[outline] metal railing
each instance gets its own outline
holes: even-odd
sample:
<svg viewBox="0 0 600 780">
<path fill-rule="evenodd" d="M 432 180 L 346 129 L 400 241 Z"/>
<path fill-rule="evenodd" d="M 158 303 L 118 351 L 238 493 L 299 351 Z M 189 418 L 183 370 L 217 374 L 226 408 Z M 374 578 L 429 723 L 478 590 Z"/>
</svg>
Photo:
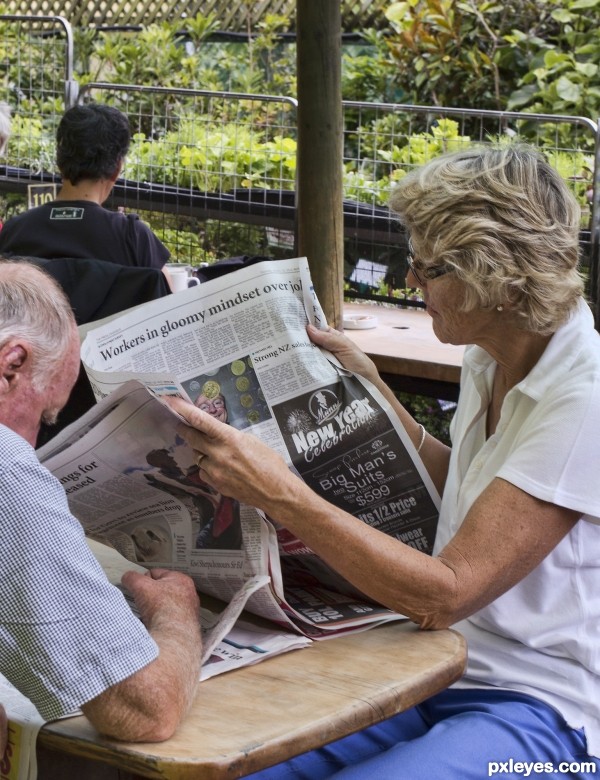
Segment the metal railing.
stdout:
<svg viewBox="0 0 600 780">
<path fill-rule="evenodd" d="M 240 254 L 293 255 L 296 245 L 296 198 L 295 193 L 297 102 L 292 97 L 209 91 L 98 82 L 79 88 L 73 74 L 74 60 L 72 28 L 63 16 L 0 16 L 0 37 L 4 58 L 0 86 L 0 99 L 8 100 L 14 113 L 8 163 L 0 171 L 0 191 L 24 193 L 31 182 L 59 182 L 55 166 L 55 132 L 63 111 L 77 102 L 92 100 L 113 104 L 128 115 L 134 137 L 126 168 L 112 195 L 111 206 L 140 211 L 171 249 L 175 259 L 195 262 Z M 597 123 L 586 117 L 412 105 L 344 101 L 344 196 L 345 276 L 358 295 L 393 301 L 405 285 L 406 255 L 404 235 L 386 206 L 390 189 L 403 172 L 450 148 L 465 144 L 494 142 L 512 136 L 540 147 L 569 183 L 584 208 L 585 219 L 581 231 L 582 260 L 590 298 L 600 307 L 600 135 Z"/>
<path fill-rule="evenodd" d="M 367 230 L 357 235 L 355 256 L 365 265 L 370 262 L 374 265 L 374 277 L 370 286 L 375 289 L 383 272 L 380 266 L 385 266 L 387 277 L 393 276 L 400 287 L 406 273 L 404 236 L 399 234 L 392 215 L 385 216 L 385 204 L 394 182 L 406 171 L 445 151 L 476 143 L 490 143 L 515 138 L 539 147 L 568 183 L 581 204 L 584 220 L 580 231 L 581 260 L 588 279 L 588 294 L 596 303 L 600 298 L 598 271 L 600 239 L 600 125 L 587 117 L 398 104 L 344 101 L 344 161 L 348 186 L 357 203 L 370 204 L 377 219 L 372 221 L 371 238 Z M 373 250 L 367 255 L 369 240 Z M 364 284 L 364 271 L 360 274 Z"/>
<path fill-rule="evenodd" d="M 74 48 L 72 27 L 63 16 L 32 16 L 0 15 L 0 43 L 2 50 L 0 89 L 19 109 L 22 104 L 41 97 L 44 101 L 59 99 L 64 107 L 72 106 L 76 98 L 78 85 L 73 76 Z"/>
<path fill-rule="evenodd" d="M 73 76 L 73 36 L 70 24 L 61 16 L 24 16 L 0 15 L 0 98 L 10 105 L 12 113 L 12 134 L 8 151 L 11 170 L 9 177 L 18 181 L 22 176 L 27 182 L 32 171 L 36 174 L 54 169 L 54 142 L 57 125 L 65 109 L 75 103 L 78 85 Z"/>
</svg>

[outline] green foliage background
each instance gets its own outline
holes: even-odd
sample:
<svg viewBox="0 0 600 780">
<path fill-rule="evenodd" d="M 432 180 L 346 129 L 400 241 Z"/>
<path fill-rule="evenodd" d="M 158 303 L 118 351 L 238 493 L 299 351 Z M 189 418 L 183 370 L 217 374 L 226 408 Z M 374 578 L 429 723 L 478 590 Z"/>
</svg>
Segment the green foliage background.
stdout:
<svg viewBox="0 0 600 780">
<path fill-rule="evenodd" d="M 343 46 L 342 89 L 345 100 L 518 111 L 585 116 L 597 121 L 600 114 L 600 0 L 406 0 L 388 3 L 377 29 L 362 30 L 359 40 Z M 168 23 L 152 24 L 137 32 L 78 29 L 74 30 L 75 76 L 80 85 L 97 82 L 296 96 L 295 45 L 281 35 L 289 30 L 288 18 L 270 14 L 244 40 L 228 44 L 213 38 L 219 24 L 214 13 Z M 228 116 L 212 116 L 201 126 L 188 120 L 184 104 L 166 93 L 161 99 L 115 94 L 114 105 L 145 120 L 134 140 L 125 173 L 130 179 L 149 180 L 159 171 L 163 182 L 208 191 L 255 187 L 269 189 L 271 178 L 292 189 L 294 184 L 296 141 L 290 135 L 266 133 L 269 116 L 258 116 L 244 132 L 252 155 L 233 155 L 233 145 L 240 146 L 239 124 L 230 123 Z M 456 144 L 470 142 L 456 122 L 445 119 L 433 126 L 409 127 L 404 116 L 390 114 L 363 125 L 358 118 L 347 134 L 347 160 L 344 171 L 344 196 L 378 205 L 386 204 L 390 186 L 411 166 L 420 163 Z M 10 32 L 0 23 L 1 96 L 14 105 L 14 128 L 8 162 L 20 167 L 25 159 L 33 171 L 54 170 L 54 135 L 63 106 L 60 91 L 52 87 L 63 79 L 62 62 L 51 60 L 34 46 L 29 53 L 10 39 Z M 159 221 L 151 213 L 144 216 L 173 252 L 173 260 L 196 263 L 244 252 L 244 243 L 233 225 L 223 227 L 168 216 Z M 592 139 L 577 138 L 575 153 L 571 126 L 535 127 L 536 142 L 552 146 L 553 164 L 572 182 L 582 204 L 586 204 L 594 163 Z M 446 437 L 448 411 L 425 401 L 413 402 L 415 415 L 437 436 Z M 4 217 L 24 206 L 16 195 L 3 195 Z M 159 127 L 153 117 L 167 117 Z M 257 251 L 265 251 L 258 238 Z"/>
<path fill-rule="evenodd" d="M 598 23 L 599 0 L 407 0 L 389 3 L 377 28 L 361 31 L 361 42 L 343 47 L 343 95 L 345 99 L 504 110 L 519 110 L 587 116 L 596 120 L 600 114 L 600 27 Z M 245 42 L 224 44 L 210 39 L 219 26 L 214 14 L 149 26 L 139 33 L 76 31 L 77 70 L 83 80 L 108 80 L 114 82 L 295 95 L 295 47 L 280 37 L 289 27 L 289 20 L 278 14 L 267 15 Z"/>
</svg>

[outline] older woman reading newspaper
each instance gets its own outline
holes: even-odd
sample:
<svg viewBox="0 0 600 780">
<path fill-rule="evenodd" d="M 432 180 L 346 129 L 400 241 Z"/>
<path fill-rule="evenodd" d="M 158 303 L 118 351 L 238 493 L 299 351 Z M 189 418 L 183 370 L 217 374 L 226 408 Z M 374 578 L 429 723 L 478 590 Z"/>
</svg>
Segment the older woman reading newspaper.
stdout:
<svg viewBox="0 0 600 780">
<path fill-rule="evenodd" d="M 178 400 L 174 405 L 190 424 L 182 432 L 197 452 L 203 478 L 221 492 L 258 507 L 295 534 L 352 583 L 374 599 L 410 617 L 425 630 L 456 626 L 469 641 L 467 676 L 450 689 L 395 719 L 261 773 L 266 778 L 385 778 L 475 780 L 502 772 L 511 777 L 550 776 L 590 777 L 600 766 L 600 496 L 596 485 L 600 453 L 600 344 L 578 270 L 579 207 L 561 179 L 538 153 L 524 146 L 465 150 L 442 157 L 407 175 L 392 193 L 391 205 L 411 237 L 408 282 L 421 288 L 437 336 L 443 343 L 466 344 L 459 403 L 452 425 L 452 448 L 448 448 L 418 425 L 384 385 L 370 360 L 339 332 L 308 329 L 314 342 L 335 354 L 346 368 L 370 379 L 394 405 L 443 499 L 433 557 L 379 532 L 320 498 L 289 471 L 282 460 L 264 445 Z"/>
</svg>

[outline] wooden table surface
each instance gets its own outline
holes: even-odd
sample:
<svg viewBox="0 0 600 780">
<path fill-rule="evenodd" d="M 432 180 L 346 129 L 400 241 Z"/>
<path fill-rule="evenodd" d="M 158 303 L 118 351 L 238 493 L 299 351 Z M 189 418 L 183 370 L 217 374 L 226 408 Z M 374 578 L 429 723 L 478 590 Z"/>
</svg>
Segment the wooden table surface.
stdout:
<svg viewBox="0 0 600 780">
<path fill-rule="evenodd" d="M 369 316 L 377 318 L 378 326 L 363 330 L 347 329 L 343 330 L 358 346 L 372 358 L 380 372 L 388 376 L 407 377 L 435 382 L 458 384 L 460 380 L 460 370 L 465 347 L 440 343 L 433 331 L 430 316 L 422 309 L 411 309 L 354 303 L 345 303 L 343 307 L 344 316 Z"/>
<path fill-rule="evenodd" d="M 50 723 L 43 728 L 38 738 L 39 780 L 59 778 L 63 780 L 144 777 L 177 780 L 237 778 L 356 731 L 406 709 L 440 691 L 461 676 L 466 660 L 465 641 L 454 630 L 422 631 L 404 621 L 321 642 L 202 682 L 191 712 L 173 738 L 160 744 L 128 744 L 100 738 L 83 716 Z"/>
</svg>

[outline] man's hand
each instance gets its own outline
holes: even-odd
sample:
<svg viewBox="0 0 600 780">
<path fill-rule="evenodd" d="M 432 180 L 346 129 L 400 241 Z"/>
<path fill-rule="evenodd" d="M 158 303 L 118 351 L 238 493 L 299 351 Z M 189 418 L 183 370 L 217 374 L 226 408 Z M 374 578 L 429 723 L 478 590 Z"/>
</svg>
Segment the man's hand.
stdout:
<svg viewBox="0 0 600 780">
<path fill-rule="evenodd" d="M 200 609 L 200 604 L 197 592 L 193 581 L 190 577 L 182 573 L 158 568 L 154 568 L 143 574 L 132 571 L 126 571 L 122 578 L 122 583 L 132 595 L 144 623 L 151 632 L 157 623 L 164 624 L 166 618 L 169 623 L 177 619 L 187 621 L 199 619 Z"/>
</svg>

